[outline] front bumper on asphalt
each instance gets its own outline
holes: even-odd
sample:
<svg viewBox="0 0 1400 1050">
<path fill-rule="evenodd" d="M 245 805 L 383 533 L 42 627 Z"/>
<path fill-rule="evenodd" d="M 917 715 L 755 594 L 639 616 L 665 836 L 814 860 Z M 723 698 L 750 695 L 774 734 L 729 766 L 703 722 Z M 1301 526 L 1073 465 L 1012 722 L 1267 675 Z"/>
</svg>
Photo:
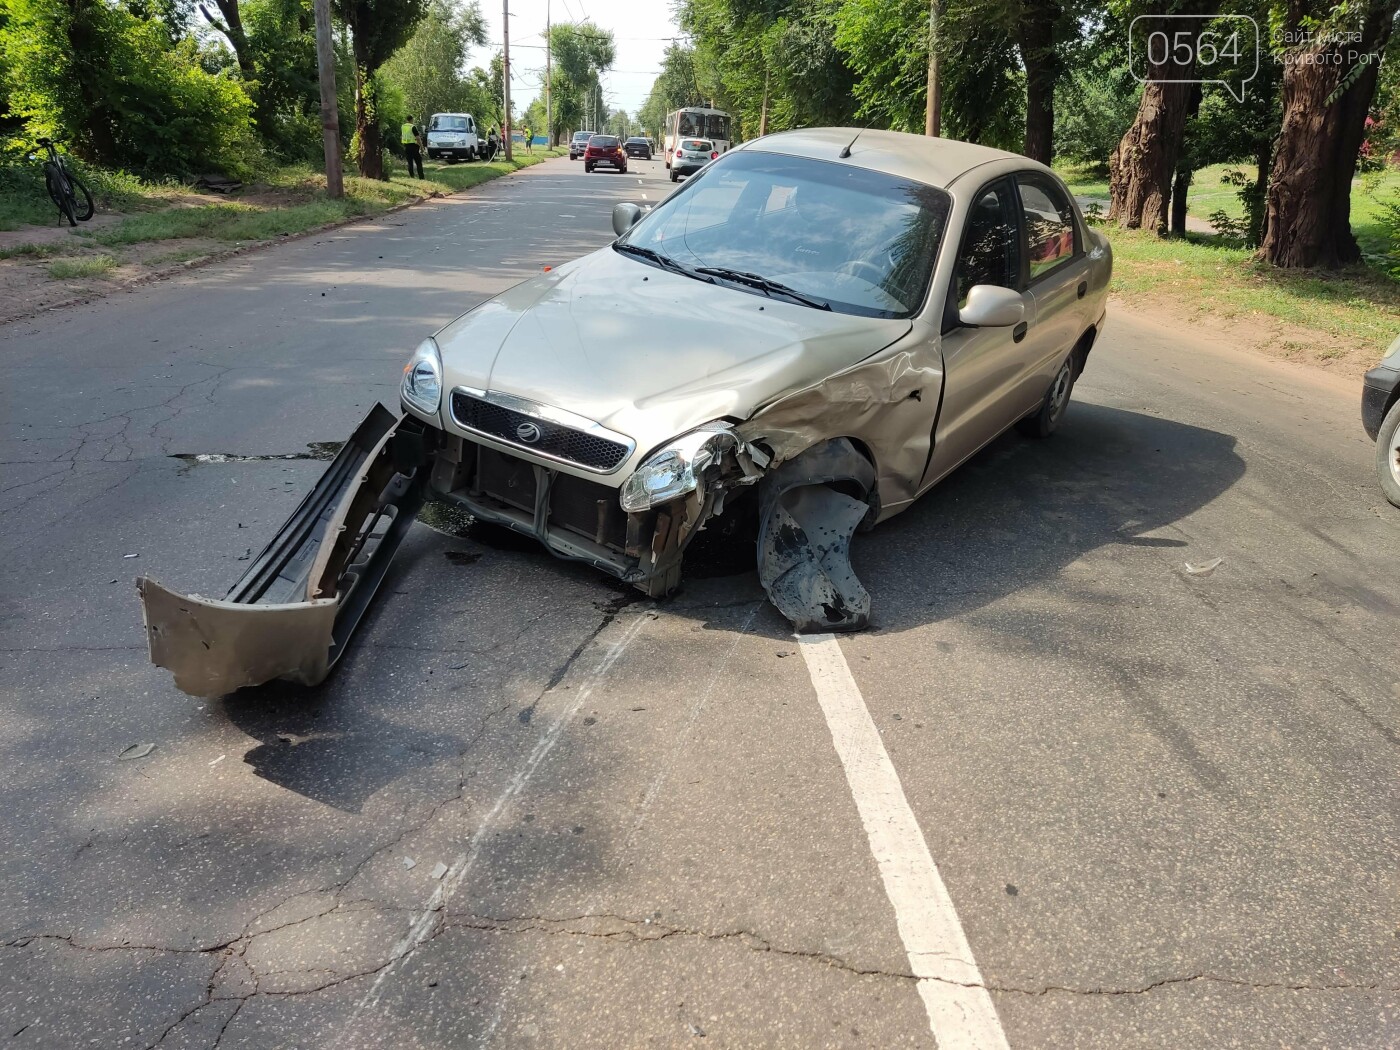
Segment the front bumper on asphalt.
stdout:
<svg viewBox="0 0 1400 1050">
<path fill-rule="evenodd" d="M 1362 424 L 1371 440 L 1376 440 L 1384 417 L 1400 391 L 1400 369 L 1381 365 L 1367 372 L 1364 378 L 1362 398 Z"/>
</svg>

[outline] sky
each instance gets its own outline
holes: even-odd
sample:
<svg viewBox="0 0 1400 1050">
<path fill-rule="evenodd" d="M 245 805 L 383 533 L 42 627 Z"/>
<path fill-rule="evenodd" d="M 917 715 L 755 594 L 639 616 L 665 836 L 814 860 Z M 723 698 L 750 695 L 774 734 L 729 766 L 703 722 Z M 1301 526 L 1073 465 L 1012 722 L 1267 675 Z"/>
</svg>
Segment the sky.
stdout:
<svg viewBox="0 0 1400 1050">
<path fill-rule="evenodd" d="M 513 107 L 520 113 L 541 91 L 541 77 L 545 62 L 544 38 L 547 12 L 554 23 L 589 20 L 613 32 L 616 44 L 615 69 L 602 77 L 605 96 L 610 108 L 622 108 L 634 115 L 644 102 L 659 71 L 663 53 L 671 39 L 680 36 L 668 0 L 510 0 L 511 90 Z M 486 67 L 492 54 L 500 48 L 503 13 L 501 0 L 480 0 L 490 42 L 489 47 L 473 50 L 467 65 Z"/>
</svg>

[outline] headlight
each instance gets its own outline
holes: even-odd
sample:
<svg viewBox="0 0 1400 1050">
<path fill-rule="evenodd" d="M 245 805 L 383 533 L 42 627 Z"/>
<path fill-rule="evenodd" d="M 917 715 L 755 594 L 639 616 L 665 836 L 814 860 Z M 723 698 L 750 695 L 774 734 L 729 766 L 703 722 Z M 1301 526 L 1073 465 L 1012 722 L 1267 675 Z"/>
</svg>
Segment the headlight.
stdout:
<svg viewBox="0 0 1400 1050">
<path fill-rule="evenodd" d="M 442 389 L 442 367 L 438 347 L 433 339 L 429 338 L 422 342 L 404 367 L 401 389 L 401 397 L 407 405 L 426 415 L 437 415 L 440 406 Z"/>
<path fill-rule="evenodd" d="M 737 446 L 737 440 L 728 423 L 714 422 L 701 427 L 678 438 L 643 462 L 621 487 L 619 499 L 622 509 L 629 513 L 640 512 L 692 492 L 698 487 L 697 472 L 701 472 L 727 449 Z"/>
</svg>

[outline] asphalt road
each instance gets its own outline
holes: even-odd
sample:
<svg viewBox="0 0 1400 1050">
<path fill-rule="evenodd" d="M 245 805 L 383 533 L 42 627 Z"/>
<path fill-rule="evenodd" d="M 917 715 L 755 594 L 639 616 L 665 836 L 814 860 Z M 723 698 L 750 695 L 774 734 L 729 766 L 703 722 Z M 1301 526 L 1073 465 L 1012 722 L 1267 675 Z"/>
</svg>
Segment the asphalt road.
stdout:
<svg viewBox="0 0 1400 1050">
<path fill-rule="evenodd" d="M 183 696 L 147 661 L 133 577 L 143 571 L 181 589 L 221 595 L 321 470 L 316 443 L 342 440 L 375 398 L 395 406 L 400 363 L 426 333 L 496 290 L 607 241 L 611 203 L 669 192 L 655 165 L 589 176 L 563 159 L 446 199 L 0 330 L 4 412 L 0 443 L 0 1042 L 6 1047 L 882 1047 L 935 1045 L 894 911 L 800 647 L 740 559 L 718 549 L 676 600 L 656 605 L 531 547 L 415 527 L 353 652 L 323 689 L 267 688 L 205 703 Z M 1229 351 L 1182 325 L 1162 329 L 1114 310 L 1060 435 L 1041 443 L 1006 435 L 909 512 L 858 539 L 856 569 L 875 597 L 875 629 L 838 643 L 960 920 L 1010 1047 L 1390 1047 L 1400 1044 L 1400 649 L 1400 517 L 1376 492 L 1353 384 Z M 1184 568 L 1224 559 L 1207 577 Z"/>
</svg>

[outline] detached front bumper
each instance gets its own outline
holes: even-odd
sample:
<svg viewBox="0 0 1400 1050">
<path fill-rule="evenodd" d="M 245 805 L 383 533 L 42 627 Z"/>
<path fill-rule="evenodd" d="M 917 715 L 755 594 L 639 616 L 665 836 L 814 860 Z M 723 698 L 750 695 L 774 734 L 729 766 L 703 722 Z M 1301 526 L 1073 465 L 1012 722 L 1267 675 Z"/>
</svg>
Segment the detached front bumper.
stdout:
<svg viewBox="0 0 1400 1050">
<path fill-rule="evenodd" d="M 1373 441 L 1377 439 L 1381 424 L 1389 408 L 1395 401 L 1397 393 L 1400 389 L 1400 369 L 1381 365 L 1367 372 L 1364 378 L 1362 401 L 1362 421 L 1365 431 Z"/>
<path fill-rule="evenodd" d="M 182 594 L 144 577 L 138 580 L 151 662 L 173 671 L 176 686 L 193 696 L 215 696 L 280 678 L 312 686 L 325 679 L 343 652 L 382 580 L 397 549 L 423 502 L 427 473 L 422 467 L 422 440 L 413 421 L 399 419 L 377 404 L 288 520 L 221 600 Z"/>
</svg>

